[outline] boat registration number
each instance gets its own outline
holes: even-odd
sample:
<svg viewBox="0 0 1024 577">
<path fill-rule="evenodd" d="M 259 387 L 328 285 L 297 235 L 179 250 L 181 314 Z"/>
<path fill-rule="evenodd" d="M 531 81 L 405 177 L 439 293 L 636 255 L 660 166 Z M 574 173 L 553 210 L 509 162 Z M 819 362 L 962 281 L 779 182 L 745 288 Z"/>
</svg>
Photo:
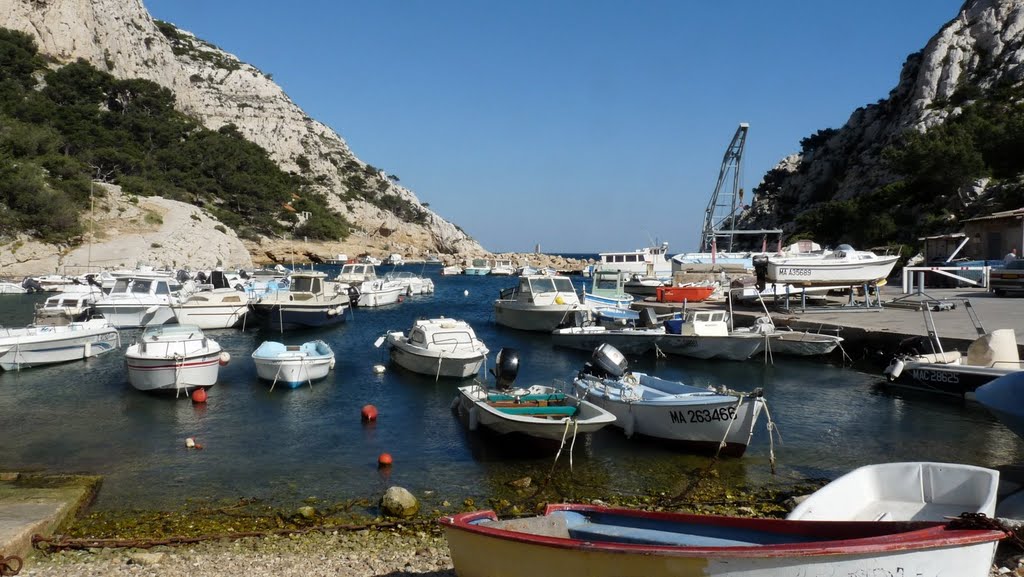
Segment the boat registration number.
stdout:
<svg viewBox="0 0 1024 577">
<path fill-rule="evenodd" d="M 703 423 L 719 421 L 736 420 L 736 407 L 731 406 L 729 407 L 723 407 L 712 410 L 708 409 L 702 409 L 681 411 L 670 411 L 671 422 L 675 424 L 696 423 Z"/>
<path fill-rule="evenodd" d="M 922 369 L 913 369 L 911 372 L 913 376 L 916 380 L 924 382 L 947 383 L 955 384 L 959 383 L 959 375 L 952 372 L 938 371 Z"/>
<path fill-rule="evenodd" d="M 803 276 L 811 276 L 811 269 L 809 268 L 778 267 L 778 275 Z"/>
</svg>

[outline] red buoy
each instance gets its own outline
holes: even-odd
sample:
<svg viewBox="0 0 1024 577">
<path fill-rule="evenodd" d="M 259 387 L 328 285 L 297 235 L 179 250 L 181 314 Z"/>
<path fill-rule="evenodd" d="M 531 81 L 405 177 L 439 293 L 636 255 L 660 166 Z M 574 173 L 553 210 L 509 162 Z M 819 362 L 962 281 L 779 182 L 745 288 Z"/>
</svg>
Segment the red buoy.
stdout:
<svg viewBox="0 0 1024 577">
<path fill-rule="evenodd" d="M 392 456 L 388 453 L 382 453 L 378 459 L 378 468 L 383 468 L 392 466 L 393 461 Z"/>
<path fill-rule="evenodd" d="M 368 404 L 363 407 L 361 412 L 362 420 L 368 422 L 372 422 L 377 419 L 378 413 L 376 407 L 371 404 Z"/>
<path fill-rule="evenodd" d="M 197 403 L 205 403 L 207 400 L 207 393 L 204 388 L 197 388 L 192 392 L 191 396 L 192 402 Z"/>
</svg>

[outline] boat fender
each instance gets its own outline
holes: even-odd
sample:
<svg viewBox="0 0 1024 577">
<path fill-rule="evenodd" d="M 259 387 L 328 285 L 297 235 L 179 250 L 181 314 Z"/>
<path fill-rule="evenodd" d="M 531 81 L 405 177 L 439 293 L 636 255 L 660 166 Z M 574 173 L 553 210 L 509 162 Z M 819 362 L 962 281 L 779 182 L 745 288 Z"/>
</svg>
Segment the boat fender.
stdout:
<svg viewBox="0 0 1024 577">
<path fill-rule="evenodd" d="M 896 359 L 891 366 L 891 370 L 888 373 L 888 377 L 890 381 L 894 381 L 899 378 L 906 364 L 900 359 Z"/>
<path fill-rule="evenodd" d="M 83 354 L 83 358 L 87 358 L 91 356 L 91 342 L 85 342 L 84 345 Z"/>
<path fill-rule="evenodd" d="M 329 370 L 333 370 L 334 369 L 336 364 L 336 360 L 333 358 L 331 358 L 328 364 Z"/>
<path fill-rule="evenodd" d="M 479 423 L 478 408 L 474 407 L 469 410 L 468 421 L 468 427 L 470 431 L 476 431 Z"/>
<path fill-rule="evenodd" d="M 565 300 L 563 299 L 561 295 L 559 295 L 555 297 L 554 302 L 559 305 L 561 305 L 565 304 Z"/>
<path fill-rule="evenodd" d="M 226 351 L 221 351 L 219 358 L 219 362 L 220 366 L 225 366 L 229 363 L 231 359 L 231 354 Z"/>
<path fill-rule="evenodd" d="M 635 429 L 635 419 L 631 410 L 623 420 L 622 425 L 623 431 L 627 439 L 632 437 L 634 433 Z"/>
</svg>

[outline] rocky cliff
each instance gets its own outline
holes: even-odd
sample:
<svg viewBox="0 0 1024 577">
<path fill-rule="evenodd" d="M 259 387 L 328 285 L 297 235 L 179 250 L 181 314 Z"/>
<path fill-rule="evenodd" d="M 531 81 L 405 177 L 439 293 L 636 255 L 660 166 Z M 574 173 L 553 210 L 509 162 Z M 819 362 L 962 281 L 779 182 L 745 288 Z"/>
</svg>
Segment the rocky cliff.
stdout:
<svg viewBox="0 0 1024 577">
<path fill-rule="evenodd" d="M 356 231 L 345 246 L 377 248 L 377 252 L 395 252 L 418 256 L 426 252 L 477 254 L 486 252 L 476 241 L 420 203 L 415 194 L 359 160 L 335 131 L 305 114 L 266 74 L 187 32 L 154 21 L 140 0 L 0 0 L 0 26 L 34 35 L 42 53 L 62 63 L 82 58 L 120 78 L 147 78 L 174 91 L 179 109 L 199 119 L 207 128 L 216 129 L 228 123 L 236 125 L 243 136 L 266 149 L 283 170 L 305 174 L 328 199 L 331 206 L 352 221 Z M 416 219 L 400 218 L 373 200 L 387 197 L 410 208 Z M 254 253 L 262 252 L 259 246 L 250 246 Z"/>
<path fill-rule="evenodd" d="M 964 101 L 965 87 L 970 86 L 972 93 L 984 92 L 1002 83 L 1018 84 L 1024 77 L 1024 0 L 968 0 L 955 17 L 938 32 L 921 51 L 907 58 L 898 83 L 887 98 L 857 109 L 839 130 L 824 130 L 806 139 L 802 151 L 782 160 L 755 189 L 755 201 L 742 218 L 746 228 L 793 228 L 793 221 L 798 215 L 824 201 L 848 199 L 874 190 L 893 181 L 896 176 L 886 171 L 880 153 L 906 130 L 923 132 L 961 111 L 956 103 Z M 973 190 L 972 194 L 984 194 L 984 190 Z"/>
</svg>

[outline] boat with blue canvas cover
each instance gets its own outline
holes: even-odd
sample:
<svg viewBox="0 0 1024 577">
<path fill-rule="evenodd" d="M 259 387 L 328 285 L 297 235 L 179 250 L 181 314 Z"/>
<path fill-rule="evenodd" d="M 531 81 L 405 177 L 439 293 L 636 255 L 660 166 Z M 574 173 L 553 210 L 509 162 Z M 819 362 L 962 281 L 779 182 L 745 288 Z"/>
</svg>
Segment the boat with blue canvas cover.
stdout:
<svg viewBox="0 0 1024 577">
<path fill-rule="evenodd" d="M 584 575 L 595 577 L 777 577 L 832 575 L 955 575 L 959 577 L 988 577 L 997 543 L 1008 534 L 1001 530 L 981 529 L 960 520 L 944 522 L 898 522 L 800 521 L 642 511 L 581 504 L 548 504 L 543 515 L 499 520 L 493 511 L 485 510 L 442 517 L 439 521 L 444 530 L 455 571 L 461 577 L 534 577 L 538 575 Z"/>
<path fill-rule="evenodd" d="M 293 389 L 326 377 L 335 364 L 335 357 L 331 348 L 323 340 L 314 340 L 298 345 L 288 345 L 273 341 L 265 341 L 252 354 L 259 378 L 272 382 L 271 389 L 279 383 Z"/>
</svg>

